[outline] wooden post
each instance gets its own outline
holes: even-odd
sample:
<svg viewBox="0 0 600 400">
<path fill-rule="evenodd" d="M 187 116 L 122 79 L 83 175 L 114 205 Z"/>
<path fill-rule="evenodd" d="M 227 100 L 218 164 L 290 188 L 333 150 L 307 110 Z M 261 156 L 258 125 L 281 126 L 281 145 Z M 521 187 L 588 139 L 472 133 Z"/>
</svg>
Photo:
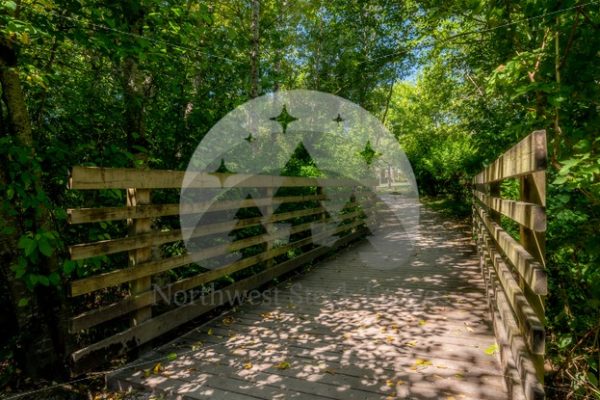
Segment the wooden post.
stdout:
<svg viewBox="0 0 600 400">
<path fill-rule="evenodd" d="M 490 197 L 491 196 L 500 198 L 501 196 L 501 189 L 500 182 L 493 182 L 488 184 Z M 497 224 L 501 226 L 501 214 L 491 209 L 489 209 L 489 214 L 492 220 L 496 222 Z"/>
<path fill-rule="evenodd" d="M 269 218 L 269 222 L 265 226 L 266 231 L 270 235 L 274 234 L 274 225 L 270 221 L 274 211 L 273 203 L 272 202 L 265 207 L 263 214 Z M 274 192 L 274 187 L 267 187 L 265 191 L 265 198 L 273 200 Z M 268 240 L 266 244 L 266 252 L 269 253 L 273 249 L 274 245 L 273 240 Z M 271 268 L 274 264 L 275 260 L 271 257 L 266 263 L 267 268 Z"/>
<path fill-rule="evenodd" d="M 545 207 L 546 201 L 546 171 L 539 171 L 520 178 L 520 200 L 525 202 L 537 204 Z M 523 246 L 541 265 L 545 267 L 545 232 L 537 232 L 525 227 L 521 225 L 520 230 L 520 241 Z M 534 293 L 524 281 L 520 278 L 519 285 L 528 301 L 542 323 L 545 323 L 545 314 L 544 297 Z M 543 383 L 544 381 L 544 357 L 540 355 L 532 355 L 532 360 L 536 369 L 538 379 Z"/>
<path fill-rule="evenodd" d="M 150 194 L 150 189 L 141 189 L 131 188 L 127 190 L 127 206 L 132 207 L 151 203 Z M 152 222 L 150 218 L 142 218 L 138 219 L 128 219 L 129 235 L 135 235 L 149 232 L 152 230 L 151 225 Z M 129 267 L 134 267 L 151 260 L 151 247 L 146 247 L 129 251 Z M 151 290 L 151 277 L 149 276 L 132 281 L 130 287 L 130 292 L 132 296 Z M 152 314 L 151 306 L 147 306 L 139 309 L 133 313 L 130 322 L 131 326 L 137 326 L 142 322 L 151 318 Z"/>
</svg>

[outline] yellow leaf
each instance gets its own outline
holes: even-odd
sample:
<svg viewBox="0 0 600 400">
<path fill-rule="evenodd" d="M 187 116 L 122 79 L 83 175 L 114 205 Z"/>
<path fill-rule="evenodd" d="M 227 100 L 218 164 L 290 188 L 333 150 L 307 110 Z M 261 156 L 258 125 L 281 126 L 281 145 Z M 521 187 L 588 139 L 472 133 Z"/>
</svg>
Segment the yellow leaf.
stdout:
<svg viewBox="0 0 600 400">
<path fill-rule="evenodd" d="M 419 321 L 419 325 L 422 326 L 426 325 L 427 321 L 426 321 L 422 319 L 420 320 Z"/>
<path fill-rule="evenodd" d="M 209 328 L 207 332 L 208 335 L 213 335 L 213 329 L 211 328 Z"/>
<path fill-rule="evenodd" d="M 333 375 L 335 374 L 335 370 L 331 368 L 328 368 L 324 369 L 324 372 L 329 374 Z"/>
<path fill-rule="evenodd" d="M 284 370 L 290 368 L 290 366 L 289 362 L 285 361 L 282 361 L 277 365 L 277 369 Z"/>
<path fill-rule="evenodd" d="M 151 370 L 149 369 L 147 369 L 143 371 L 144 373 L 144 375 L 146 378 L 150 376 L 151 374 Z"/>
<path fill-rule="evenodd" d="M 464 374 L 462 373 L 456 373 L 454 376 L 459 379 L 463 379 L 464 378 Z"/>
<path fill-rule="evenodd" d="M 406 382 L 402 380 L 398 380 L 396 384 L 398 385 L 402 385 L 406 384 Z"/>
<path fill-rule="evenodd" d="M 388 343 L 392 343 L 394 341 L 394 337 L 390 336 L 387 336 L 386 341 Z"/>
<path fill-rule="evenodd" d="M 30 38 L 28 32 L 24 32 L 20 34 L 20 39 L 23 44 L 28 45 L 30 42 Z"/>
<path fill-rule="evenodd" d="M 223 318 L 222 322 L 225 326 L 229 326 L 230 325 L 234 322 L 235 322 L 234 318 L 230 316 Z"/>
<path fill-rule="evenodd" d="M 272 314 L 269 312 L 265 312 L 260 314 L 263 319 L 268 319 L 272 317 Z"/>
<path fill-rule="evenodd" d="M 417 369 L 419 367 L 424 367 L 424 368 L 429 366 L 432 365 L 431 361 L 422 359 L 416 359 L 415 362 L 413 369 Z"/>
<path fill-rule="evenodd" d="M 415 347 L 417 345 L 417 341 L 415 340 L 409 342 L 408 341 L 407 346 L 411 347 Z"/>
<path fill-rule="evenodd" d="M 156 364 L 155 365 L 152 370 L 153 374 L 159 374 L 162 368 L 162 366 L 160 362 Z"/>
<path fill-rule="evenodd" d="M 390 379 L 389 378 L 386 382 L 386 384 L 389 388 L 390 386 L 390 388 L 395 386 L 394 381 Z"/>
<path fill-rule="evenodd" d="M 248 362 L 244 364 L 243 367 L 245 369 L 252 369 L 253 365 L 251 362 Z"/>
<path fill-rule="evenodd" d="M 498 352 L 498 346 L 497 344 L 493 344 L 484 350 L 484 352 L 488 355 L 493 355 Z"/>
</svg>

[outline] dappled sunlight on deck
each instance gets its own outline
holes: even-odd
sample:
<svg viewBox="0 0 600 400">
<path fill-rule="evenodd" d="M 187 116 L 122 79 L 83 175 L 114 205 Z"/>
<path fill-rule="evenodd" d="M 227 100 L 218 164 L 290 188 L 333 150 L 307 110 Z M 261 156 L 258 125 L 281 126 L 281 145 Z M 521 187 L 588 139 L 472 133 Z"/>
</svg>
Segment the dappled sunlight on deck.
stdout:
<svg viewBox="0 0 600 400">
<path fill-rule="evenodd" d="M 168 398 L 295 399 L 325 398 L 330 399 L 506 399 L 507 394 L 494 349 L 494 339 L 477 258 L 469 241 L 460 229 L 443 227 L 435 213 L 422 209 L 420 230 L 412 253 L 405 263 L 391 270 L 366 267 L 361 257 L 373 253 L 371 243 L 364 241 L 315 266 L 308 272 L 271 289 L 253 303 L 246 303 L 230 313 L 194 330 L 145 356 L 147 364 L 116 373 L 108 381 L 114 387 L 166 394 Z M 155 360 L 162 358 L 173 361 L 163 361 L 157 371 Z M 400 236 L 386 236 L 390 241 L 406 239 Z"/>
</svg>

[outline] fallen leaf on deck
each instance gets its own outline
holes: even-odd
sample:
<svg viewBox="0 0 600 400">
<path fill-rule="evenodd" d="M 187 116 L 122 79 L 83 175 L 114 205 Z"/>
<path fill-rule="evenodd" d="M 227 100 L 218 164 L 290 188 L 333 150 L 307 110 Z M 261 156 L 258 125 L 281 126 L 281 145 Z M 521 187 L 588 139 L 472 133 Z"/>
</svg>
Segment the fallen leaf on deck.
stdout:
<svg viewBox="0 0 600 400">
<path fill-rule="evenodd" d="M 420 367 L 425 368 L 432 365 L 432 362 L 428 360 L 421 359 L 417 359 L 416 358 L 415 363 L 411 369 L 415 370 L 419 368 Z"/>
<path fill-rule="evenodd" d="M 169 361 L 173 361 L 177 359 L 177 354 L 175 353 L 170 353 L 167 356 L 167 358 Z"/>
<path fill-rule="evenodd" d="M 427 323 L 427 321 L 421 319 L 420 321 L 419 319 L 419 325 L 422 326 L 426 325 Z"/>
<path fill-rule="evenodd" d="M 207 332 L 208 335 L 213 335 L 213 329 L 211 328 L 209 328 Z"/>
<path fill-rule="evenodd" d="M 159 374 L 162 369 L 162 366 L 160 362 L 156 364 L 155 365 L 152 370 L 152 373 L 156 375 L 157 374 Z"/>
<path fill-rule="evenodd" d="M 405 344 L 408 346 L 411 347 L 415 347 L 417 345 L 417 341 L 416 340 L 412 340 L 414 341 L 411 341 Z"/>
<path fill-rule="evenodd" d="M 253 365 L 251 362 L 246 362 L 248 363 L 243 364 L 243 368 L 246 369 L 252 369 Z"/>
<path fill-rule="evenodd" d="M 228 326 L 235 322 L 234 318 L 230 316 L 223 318 L 222 323 L 226 326 Z"/>
<path fill-rule="evenodd" d="M 290 368 L 290 366 L 289 362 L 285 361 L 282 361 L 277 365 L 277 369 L 284 370 Z"/>
<path fill-rule="evenodd" d="M 203 342 L 202 341 L 198 341 L 194 343 L 193 342 L 192 349 L 194 351 L 199 349 L 203 346 Z"/>
<path fill-rule="evenodd" d="M 394 337 L 390 336 L 387 336 L 386 338 L 386 342 L 389 343 L 395 342 L 394 341 Z"/>
<path fill-rule="evenodd" d="M 493 344 L 484 350 L 485 354 L 492 356 L 493 355 L 498 352 L 499 349 L 497 344 Z"/>
</svg>

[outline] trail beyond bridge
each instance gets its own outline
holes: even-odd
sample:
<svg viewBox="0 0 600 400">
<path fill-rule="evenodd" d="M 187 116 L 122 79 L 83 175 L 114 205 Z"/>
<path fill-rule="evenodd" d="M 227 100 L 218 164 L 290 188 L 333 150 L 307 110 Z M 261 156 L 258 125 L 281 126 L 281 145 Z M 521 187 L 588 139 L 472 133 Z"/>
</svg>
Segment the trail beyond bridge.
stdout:
<svg viewBox="0 0 600 400">
<path fill-rule="evenodd" d="M 70 357 L 77 371 L 149 343 L 183 325 L 187 332 L 171 341 L 148 349 L 136 360 L 108 375 L 109 388 L 132 392 L 133 398 L 213 399 L 544 399 L 543 380 L 544 329 L 543 297 L 548 293 L 543 261 L 543 233 L 545 229 L 545 132 L 530 134 L 474 179 L 474 242 L 468 224 L 448 221 L 424 206 L 416 210 L 421 223 L 417 231 L 404 231 L 393 217 L 393 209 L 407 206 L 394 192 L 381 193 L 375 198 L 369 188 L 356 187 L 354 199 L 346 205 L 341 221 L 329 225 L 329 231 L 317 233 L 310 229 L 316 222 L 332 222 L 319 201 L 326 200 L 321 188 L 355 185 L 342 179 L 260 176 L 251 177 L 206 175 L 198 185 L 249 185 L 258 188 L 263 197 L 227 199 L 212 205 L 211 212 L 246 209 L 248 213 L 239 215 L 236 231 L 245 233 L 229 244 L 217 243 L 200 251 L 200 258 L 208 264 L 218 256 L 238 251 L 244 256 L 212 269 L 195 267 L 189 255 L 174 251 L 163 257 L 153 254 L 158 246 L 181 241 L 181 230 L 153 230 L 153 219 L 197 212 L 197 208 L 151 201 L 151 190 L 168 189 L 156 197 L 165 199 L 169 190 L 180 186 L 182 176 L 180 172 L 166 171 L 73 168 L 70 184 L 73 190 L 128 189 L 126 207 L 83 208 L 69 210 L 71 224 L 129 220 L 130 236 L 71 246 L 71 257 L 77 261 L 126 252 L 129 266 L 72 281 L 70 291 L 79 313 L 70 319 L 71 332 L 80 334 L 80 344 Z M 380 222 L 380 228 L 389 233 L 385 245 L 376 246 L 364 238 L 371 233 L 363 220 L 370 212 Z M 503 199 L 499 184 L 508 177 L 521 179 L 521 199 Z M 99 289 L 113 294 L 114 302 L 84 310 L 78 299 L 88 299 Z M 197 301 L 172 304 L 176 293 L 206 287 L 213 282 L 217 284 Z M 231 226 L 216 219 L 192 234 L 202 238 L 231 230 Z M 270 216 L 267 223 L 288 222 L 287 241 L 251 209 Z M 520 243 L 504 230 L 502 217 L 520 224 Z M 259 288 L 261 293 L 231 307 L 230 296 Z M 87 337 L 81 333 L 94 326 L 111 327 L 103 337 Z M 414 242 L 411 253 L 399 258 L 398 250 L 407 239 Z M 320 245 L 321 236 L 336 238 L 331 246 Z M 215 311 L 225 311 L 203 321 L 197 318 Z M 378 199 L 383 199 L 387 207 L 377 207 Z"/>
</svg>

